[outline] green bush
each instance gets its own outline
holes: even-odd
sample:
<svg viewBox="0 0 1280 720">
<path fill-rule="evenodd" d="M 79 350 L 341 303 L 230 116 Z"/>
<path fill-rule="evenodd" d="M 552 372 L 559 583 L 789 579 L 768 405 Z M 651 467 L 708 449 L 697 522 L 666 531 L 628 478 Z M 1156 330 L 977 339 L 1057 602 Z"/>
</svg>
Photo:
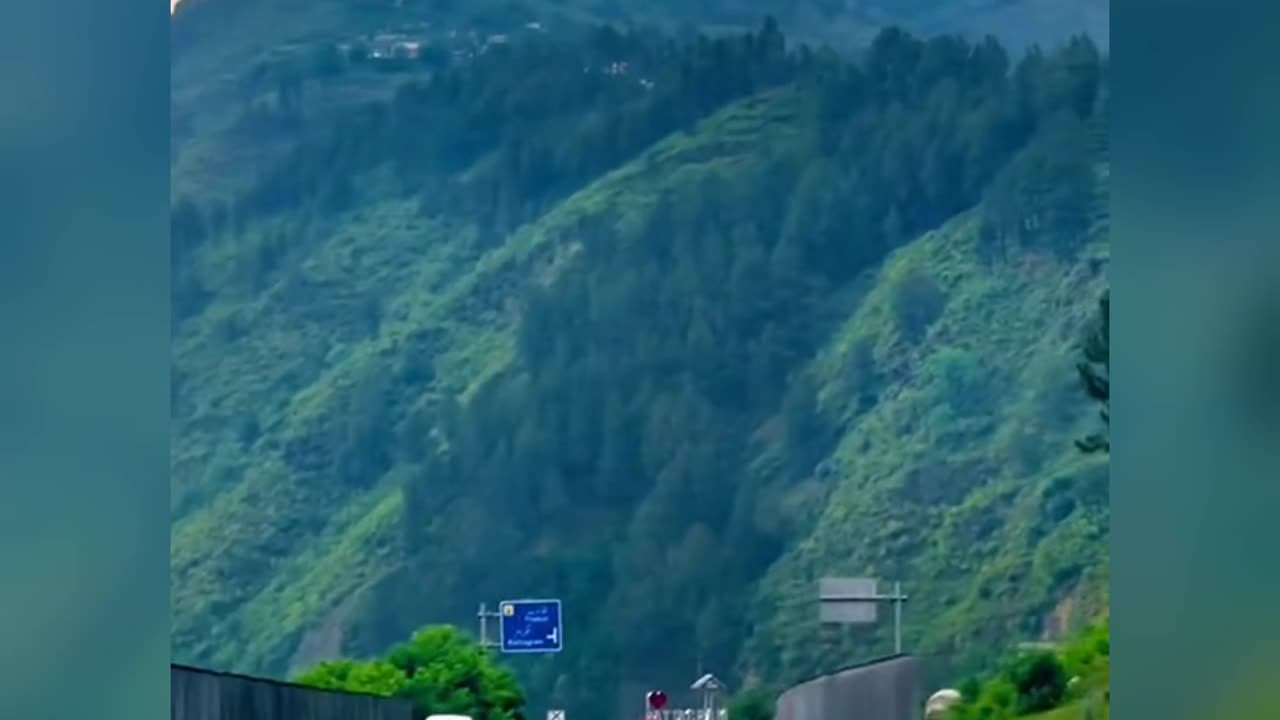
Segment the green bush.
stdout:
<svg viewBox="0 0 1280 720">
<path fill-rule="evenodd" d="M 992 678 L 983 683 L 975 679 L 968 680 L 959 687 L 965 702 L 950 716 L 956 720 L 1003 720 L 1040 713 L 1058 708 L 1067 702 L 1083 701 L 1090 712 L 1109 716 L 1109 619 L 1099 624 L 1088 628 L 1058 652 L 1039 651 L 1019 655 L 1006 665 Z"/>
<path fill-rule="evenodd" d="M 1064 698 L 1069 680 L 1061 660 L 1053 652 L 1035 652 L 1019 657 L 1008 672 L 1009 679 L 1018 692 L 1016 706 L 1018 714 L 1022 715 L 1045 711 L 1056 707 Z"/>
<path fill-rule="evenodd" d="M 743 691 L 731 701 L 728 707 L 729 720 L 773 720 L 775 699 L 772 694 L 761 688 Z"/>
</svg>

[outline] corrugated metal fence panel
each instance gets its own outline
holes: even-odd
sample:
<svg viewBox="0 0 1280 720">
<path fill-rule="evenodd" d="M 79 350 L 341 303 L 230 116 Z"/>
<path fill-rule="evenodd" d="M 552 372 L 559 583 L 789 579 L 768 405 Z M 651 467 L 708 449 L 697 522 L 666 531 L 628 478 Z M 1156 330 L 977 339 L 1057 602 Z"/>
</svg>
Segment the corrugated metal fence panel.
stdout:
<svg viewBox="0 0 1280 720">
<path fill-rule="evenodd" d="M 171 720 L 415 720 L 409 702 L 370 696 L 323 691 L 274 681 L 212 672 L 171 665 Z"/>
<path fill-rule="evenodd" d="M 795 686 L 780 696 L 775 713 L 776 720 L 918 720 L 923 717 L 925 699 L 923 691 L 923 665 L 917 657 L 899 657 L 835 673 Z"/>
</svg>

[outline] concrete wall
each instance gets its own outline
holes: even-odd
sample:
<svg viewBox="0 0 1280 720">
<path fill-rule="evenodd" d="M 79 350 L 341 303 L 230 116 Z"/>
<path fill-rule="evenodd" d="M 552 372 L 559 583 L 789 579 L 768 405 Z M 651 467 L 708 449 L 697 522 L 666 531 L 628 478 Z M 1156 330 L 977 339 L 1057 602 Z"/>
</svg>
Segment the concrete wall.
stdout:
<svg viewBox="0 0 1280 720">
<path fill-rule="evenodd" d="M 371 696 L 324 691 L 276 681 L 213 672 L 171 664 L 171 720 L 415 720 L 409 702 Z"/>
<path fill-rule="evenodd" d="M 781 695 L 777 703 L 775 720 L 921 720 L 927 697 L 924 692 L 924 665 L 918 657 L 900 656 L 843 670 L 797 685 Z"/>
</svg>

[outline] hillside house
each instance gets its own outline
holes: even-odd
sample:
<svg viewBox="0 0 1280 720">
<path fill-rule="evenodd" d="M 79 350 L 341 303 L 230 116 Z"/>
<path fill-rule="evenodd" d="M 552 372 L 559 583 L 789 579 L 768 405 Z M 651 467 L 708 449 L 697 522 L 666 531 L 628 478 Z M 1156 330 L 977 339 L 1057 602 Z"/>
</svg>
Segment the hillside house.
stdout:
<svg viewBox="0 0 1280 720">
<path fill-rule="evenodd" d="M 370 45 L 370 58 L 375 59 L 392 59 L 413 60 L 418 59 L 421 53 L 422 44 L 419 40 L 400 35 L 379 35 L 374 38 Z"/>
</svg>

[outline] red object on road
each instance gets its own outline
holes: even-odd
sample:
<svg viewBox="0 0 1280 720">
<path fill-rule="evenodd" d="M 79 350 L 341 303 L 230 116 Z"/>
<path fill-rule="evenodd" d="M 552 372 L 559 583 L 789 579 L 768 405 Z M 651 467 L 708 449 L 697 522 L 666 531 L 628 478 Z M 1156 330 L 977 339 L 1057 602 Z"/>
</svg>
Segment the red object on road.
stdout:
<svg viewBox="0 0 1280 720">
<path fill-rule="evenodd" d="M 650 691 L 646 697 L 648 706 L 651 710 L 660 711 L 664 709 L 668 702 L 668 697 L 665 692 L 659 691 Z"/>
</svg>

